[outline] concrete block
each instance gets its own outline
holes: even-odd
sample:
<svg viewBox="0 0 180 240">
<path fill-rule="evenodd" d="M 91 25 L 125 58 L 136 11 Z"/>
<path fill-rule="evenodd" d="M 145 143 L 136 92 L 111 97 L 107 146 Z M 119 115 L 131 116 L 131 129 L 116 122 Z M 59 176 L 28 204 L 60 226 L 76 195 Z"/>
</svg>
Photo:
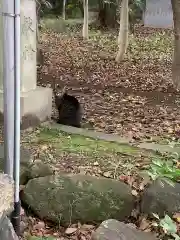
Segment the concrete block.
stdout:
<svg viewBox="0 0 180 240">
<path fill-rule="evenodd" d="M 49 120 L 51 118 L 52 110 L 52 89 L 50 88 L 37 87 L 35 90 L 33 90 L 26 92 L 22 92 L 21 95 L 21 129 L 25 129 L 29 127 L 33 127 L 37 126 L 42 122 Z M 3 92 L 0 92 L 0 111 L 1 115 L 0 120 L 3 121 Z"/>
</svg>

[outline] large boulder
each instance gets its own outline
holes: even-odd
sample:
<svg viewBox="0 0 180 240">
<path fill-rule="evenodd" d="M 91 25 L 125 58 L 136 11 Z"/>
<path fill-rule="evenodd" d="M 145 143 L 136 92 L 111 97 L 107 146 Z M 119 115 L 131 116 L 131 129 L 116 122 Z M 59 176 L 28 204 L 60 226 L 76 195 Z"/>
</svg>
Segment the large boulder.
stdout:
<svg viewBox="0 0 180 240">
<path fill-rule="evenodd" d="M 21 154 L 20 159 L 21 157 L 20 168 L 20 185 L 25 185 L 28 181 L 29 180 L 34 178 L 47 176 L 49 175 L 53 175 L 54 171 L 53 167 L 52 166 L 48 164 L 43 162 L 42 160 L 38 159 L 34 161 L 32 161 L 30 152 L 26 149 L 25 148 L 21 148 Z M 0 172 L 3 172 L 4 160 L 4 146 L 2 145 L 0 145 Z"/>
<path fill-rule="evenodd" d="M 61 224 L 68 225 L 74 222 L 80 221 L 81 223 L 85 222 L 98 223 L 109 218 L 115 218 L 121 220 L 123 220 L 130 215 L 134 205 L 134 199 L 131 193 L 131 188 L 122 182 L 117 181 L 110 179 L 96 177 L 84 175 L 67 175 L 63 174 L 57 176 L 57 175 L 38 178 L 30 180 L 25 187 L 22 195 L 22 199 L 41 219 L 45 219 L 53 221 L 57 223 L 61 222 Z"/>
<path fill-rule="evenodd" d="M 110 219 L 103 222 L 102 222 L 98 229 L 94 232 L 92 236 L 92 240 L 157 240 L 157 238 L 151 234 L 149 233 L 142 232 L 128 225 L 113 219 Z"/>
<path fill-rule="evenodd" d="M 162 179 L 158 179 L 148 188 L 145 191 L 142 198 L 141 207 L 141 212 L 147 214 L 157 213 L 159 216 L 163 216 L 166 213 L 170 215 L 171 215 L 176 212 L 180 212 L 180 183 L 175 183 L 174 186 L 171 185 L 166 181 Z"/>
</svg>

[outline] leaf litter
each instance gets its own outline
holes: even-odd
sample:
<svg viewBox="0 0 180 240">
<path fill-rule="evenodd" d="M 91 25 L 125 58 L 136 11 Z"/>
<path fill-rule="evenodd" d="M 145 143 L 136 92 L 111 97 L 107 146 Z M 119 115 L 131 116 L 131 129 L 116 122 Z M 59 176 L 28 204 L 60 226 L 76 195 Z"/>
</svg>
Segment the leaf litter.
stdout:
<svg viewBox="0 0 180 240">
<path fill-rule="evenodd" d="M 43 65 L 39 70 L 39 84 L 42 85 L 52 84 L 52 79 L 55 79 L 62 89 L 65 85 L 70 93 L 78 97 L 84 109 L 84 116 L 87 122 L 91 123 L 96 130 L 103 131 L 109 133 L 116 133 L 120 135 L 138 138 L 144 138 L 152 136 L 166 136 L 175 134 L 180 125 L 180 112 L 179 107 L 180 99 L 180 95 L 173 87 L 171 79 L 172 49 L 172 33 L 168 31 L 149 30 L 137 27 L 137 34 L 130 38 L 129 48 L 125 59 L 122 63 L 118 64 L 113 60 L 117 49 L 116 39 L 112 33 L 102 35 L 92 35 L 89 41 L 84 41 L 76 35 L 71 36 L 49 32 L 49 31 L 42 33 L 42 38 L 41 47 L 43 50 L 45 61 Z"/>
<path fill-rule="evenodd" d="M 172 57 L 172 32 L 168 30 L 148 29 L 136 25 L 136 32 L 134 36 L 130 36 L 130 42 L 127 54 L 123 62 L 118 65 L 114 60 L 115 54 L 117 49 L 116 34 L 112 32 L 104 34 L 90 34 L 90 41 L 84 41 L 77 35 L 60 34 L 49 31 L 44 31 L 41 35 L 41 46 L 45 60 L 43 64 L 38 70 L 38 84 L 44 86 L 52 85 L 53 78 L 62 89 L 66 86 L 69 93 L 78 97 L 84 109 L 84 117 L 86 121 L 92 125 L 95 130 L 131 137 L 137 140 L 145 138 L 150 138 L 155 136 L 168 137 L 174 136 L 180 125 L 180 112 L 179 107 L 180 99 L 180 95 L 173 87 L 171 79 L 172 75 L 171 71 Z M 74 224 L 65 229 L 60 226 L 56 228 L 35 218 L 31 218 L 31 222 L 26 233 L 36 236 L 45 237 L 54 236 L 55 239 L 77 239 L 86 240 L 91 239 L 91 234 L 94 230 L 96 226 L 88 226 L 84 227 L 80 223 Z M 75 162 L 81 162 L 82 159 L 74 161 L 78 156 L 74 153 L 63 153 L 60 166 L 57 166 L 59 170 L 64 170 L 75 173 L 79 172 L 84 174 L 99 175 L 106 177 L 114 178 L 114 170 L 101 170 L 102 165 L 99 159 L 88 167 L 81 164 L 76 167 Z M 115 176 L 132 187 L 132 194 L 138 198 L 143 189 L 149 182 L 144 182 L 141 178 L 127 173 Z M 144 216 L 139 216 L 138 210 L 132 211 L 132 218 L 138 228 L 147 232 L 153 230 L 152 223 Z M 53 146 L 42 144 L 41 147 L 37 145 L 34 149 L 35 158 L 43 152 L 50 161 L 54 161 L 54 151 Z M 178 212 L 175 217 L 179 223 Z M 55 108 L 52 113 L 55 115 Z M 26 217 L 25 214 L 21 216 Z"/>
</svg>

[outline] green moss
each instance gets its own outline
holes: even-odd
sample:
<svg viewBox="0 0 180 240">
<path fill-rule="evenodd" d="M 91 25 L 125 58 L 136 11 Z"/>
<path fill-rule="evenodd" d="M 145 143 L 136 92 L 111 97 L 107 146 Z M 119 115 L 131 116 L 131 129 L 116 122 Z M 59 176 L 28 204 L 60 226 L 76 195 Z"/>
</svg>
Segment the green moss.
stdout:
<svg viewBox="0 0 180 240">
<path fill-rule="evenodd" d="M 79 167 L 83 169 L 90 169 L 90 171 L 95 172 L 99 171 L 105 173 L 105 176 L 116 178 L 120 175 L 135 172 L 139 169 L 139 164 L 145 168 L 148 166 L 152 158 L 156 154 L 149 151 L 144 150 L 134 147 L 129 144 L 122 144 L 111 139 L 111 141 L 100 140 L 95 136 L 99 136 L 95 132 L 91 132 L 91 135 L 87 132 L 79 134 L 70 134 L 65 132 L 61 129 L 45 127 L 41 127 L 35 132 L 33 134 L 28 141 L 28 145 L 32 148 L 38 149 L 38 154 L 40 158 L 50 163 L 58 166 L 62 164 L 65 166 L 67 164 L 74 169 L 78 171 Z M 89 136 L 90 135 L 93 137 L 84 137 L 85 134 Z"/>
<path fill-rule="evenodd" d="M 140 152 L 138 148 L 130 146 L 131 145 L 125 144 L 121 144 L 114 142 L 110 142 L 91 138 L 82 136 L 81 135 L 77 135 L 65 133 L 56 129 L 42 128 L 40 131 L 38 138 L 38 142 L 41 143 L 49 142 L 50 143 L 58 150 L 56 151 L 62 151 L 74 153 L 85 153 L 85 154 L 94 156 L 96 154 L 104 155 L 113 154 L 111 155 L 120 154 L 125 154 L 131 156 L 139 155 Z"/>
</svg>

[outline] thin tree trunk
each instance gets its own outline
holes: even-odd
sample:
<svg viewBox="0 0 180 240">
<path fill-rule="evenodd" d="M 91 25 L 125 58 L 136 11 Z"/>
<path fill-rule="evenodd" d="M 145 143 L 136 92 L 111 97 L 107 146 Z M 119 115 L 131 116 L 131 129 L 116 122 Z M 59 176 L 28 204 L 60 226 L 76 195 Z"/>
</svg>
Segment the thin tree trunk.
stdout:
<svg viewBox="0 0 180 240">
<path fill-rule="evenodd" d="M 79 10 L 80 8 L 82 18 L 84 18 L 84 11 L 83 2 L 79 1 Z"/>
<path fill-rule="evenodd" d="M 63 0 L 63 7 L 62 16 L 65 21 L 66 18 L 66 0 Z"/>
<path fill-rule="evenodd" d="M 40 39 L 39 32 L 40 17 L 40 13 L 41 5 L 37 0 L 36 7 L 36 36 L 37 46 L 38 44 Z"/>
<path fill-rule="evenodd" d="M 119 49 L 115 60 L 118 62 L 122 61 L 127 49 L 128 45 L 128 28 L 129 22 L 128 9 L 129 11 L 128 4 L 128 0 L 122 0 L 120 12 L 120 24 L 118 40 L 118 45 Z"/>
<path fill-rule="evenodd" d="M 173 82 L 175 87 L 180 90 L 180 0 L 171 0 L 173 12 L 174 26 L 174 52 L 173 61 L 172 70 Z"/>
<path fill-rule="evenodd" d="M 88 0 L 83 0 L 84 8 L 84 16 L 83 31 L 82 32 L 83 38 L 88 39 Z"/>
</svg>

